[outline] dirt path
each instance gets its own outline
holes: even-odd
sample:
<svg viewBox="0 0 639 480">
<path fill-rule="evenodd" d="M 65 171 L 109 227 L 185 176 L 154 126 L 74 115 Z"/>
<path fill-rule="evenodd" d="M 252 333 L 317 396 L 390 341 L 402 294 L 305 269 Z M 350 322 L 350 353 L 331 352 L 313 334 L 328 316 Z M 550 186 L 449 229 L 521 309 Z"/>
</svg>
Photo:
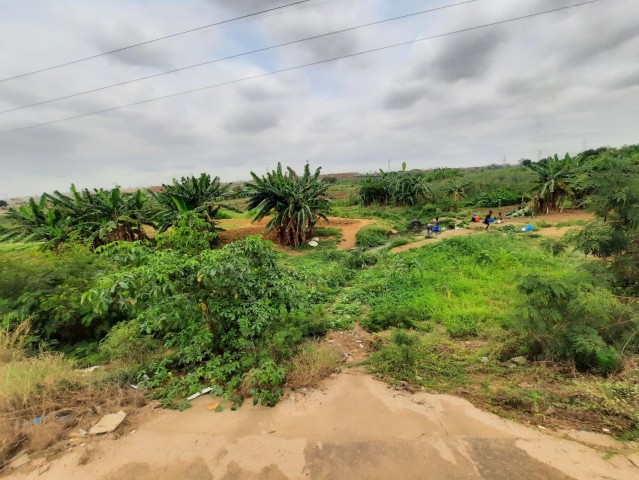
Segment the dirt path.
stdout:
<svg viewBox="0 0 639 480">
<path fill-rule="evenodd" d="M 475 479 L 496 480 L 639 479 L 639 470 L 626 455 L 616 455 L 606 461 L 602 457 L 604 453 L 575 442 L 555 437 L 502 419 L 474 408 L 465 400 L 450 396 L 398 391 L 358 371 L 347 372 L 328 381 L 324 389 L 289 396 L 274 408 L 246 405 L 237 411 L 213 412 L 207 409 L 211 398 L 200 398 L 185 412 L 157 411 L 152 418 L 131 434 L 117 439 L 102 439 L 86 445 L 73 447 L 64 456 L 36 469 L 22 468 L 8 477 L 12 479 L 83 480 L 88 478 L 107 480 L 189 480 L 384 479 Z M 629 457 L 638 465 L 639 458 Z"/>
<path fill-rule="evenodd" d="M 355 247 L 356 238 L 356 233 L 363 227 L 374 222 L 374 220 L 368 219 L 353 219 L 329 218 L 330 222 L 325 226 L 333 226 L 342 229 L 342 241 L 337 244 L 337 248 L 343 250 L 348 250 Z"/>
<path fill-rule="evenodd" d="M 219 235 L 223 244 L 239 240 L 249 235 L 261 234 L 271 240 L 275 240 L 274 234 L 264 235 L 264 229 L 271 218 L 266 218 L 254 223 L 247 219 L 224 219 L 219 222 L 219 226 L 226 230 Z M 349 219 L 334 217 L 329 217 L 329 222 L 321 221 L 317 225 L 321 227 L 336 227 L 341 229 L 342 233 L 342 241 L 337 244 L 337 248 L 343 250 L 347 250 L 355 247 L 355 237 L 357 232 L 364 226 L 374 222 L 374 220 L 366 219 Z M 284 250 L 290 252 L 290 249 L 282 248 Z"/>
<path fill-rule="evenodd" d="M 581 210 L 572 210 L 561 213 L 554 213 L 547 215 L 542 215 L 532 218 L 524 218 L 506 219 L 504 224 L 521 224 L 529 222 L 541 221 L 545 221 L 549 223 L 557 223 L 575 221 L 591 221 L 594 217 L 592 214 Z M 480 224 L 471 224 L 468 229 L 444 231 L 436 237 L 425 239 L 409 244 L 393 248 L 390 252 L 399 253 L 407 251 L 427 245 L 436 243 L 447 238 L 483 233 L 485 227 Z M 567 226 L 563 227 L 547 227 L 534 231 L 544 237 L 561 238 L 569 231 L 581 228 L 580 226 Z M 498 226 L 493 226 L 492 229 Z"/>
</svg>

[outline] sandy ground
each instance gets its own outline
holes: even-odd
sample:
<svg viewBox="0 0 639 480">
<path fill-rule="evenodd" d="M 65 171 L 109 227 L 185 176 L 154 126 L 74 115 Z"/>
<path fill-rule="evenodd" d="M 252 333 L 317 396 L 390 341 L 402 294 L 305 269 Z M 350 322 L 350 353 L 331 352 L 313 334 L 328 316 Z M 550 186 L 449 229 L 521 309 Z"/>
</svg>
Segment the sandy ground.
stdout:
<svg viewBox="0 0 639 480">
<path fill-rule="evenodd" d="M 227 231 L 221 233 L 221 239 L 223 244 L 239 240 L 248 235 L 260 234 L 264 234 L 264 228 L 271 218 L 266 218 L 260 221 L 252 223 L 249 219 L 224 219 L 219 222 L 219 226 Z M 329 222 L 320 221 L 317 226 L 326 227 L 336 227 L 341 229 L 342 233 L 342 241 L 336 245 L 338 249 L 347 250 L 355 247 L 355 234 L 364 226 L 374 222 L 374 220 L 364 219 L 347 219 L 335 217 L 329 217 Z M 275 240 L 274 235 L 265 235 L 265 238 Z M 282 247 L 286 252 L 291 250 Z"/>
<path fill-rule="evenodd" d="M 131 434 L 115 439 L 104 438 L 83 446 L 72 447 L 64 456 L 37 468 L 27 466 L 10 474 L 9 479 L 84 480 L 88 478 L 108 480 L 164 480 L 187 479 L 198 480 L 373 479 L 477 479 L 496 480 L 639 479 L 639 458 L 620 454 L 604 461 L 603 451 L 504 420 L 475 408 L 463 399 L 444 395 L 398 391 L 356 370 L 348 370 L 327 381 L 323 389 L 312 390 L 305 396 L 300 393 L 291 394 L 274 408 L 246 405 L 234 413 L 228 409 L 218 414 L 209 410 L 210 397 L 195 399 L 192 408 L 184 412 L 156 410 L 151 418 Z"/>
</svg>

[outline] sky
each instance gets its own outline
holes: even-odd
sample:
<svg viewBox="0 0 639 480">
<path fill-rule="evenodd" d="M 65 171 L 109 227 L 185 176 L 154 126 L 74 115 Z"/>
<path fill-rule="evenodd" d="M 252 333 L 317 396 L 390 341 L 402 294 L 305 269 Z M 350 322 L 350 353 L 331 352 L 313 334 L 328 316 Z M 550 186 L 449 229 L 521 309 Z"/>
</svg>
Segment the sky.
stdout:
<svg viewBox="0 0 639 480">
<path fill-rule="evenodd" d="M 226 181 L 248 180 L 250 170 L 261 175 L 281 162 L 299 170 L 306 162 L 329 173 L 399 169 L 403 161 L 411 168 L 456 167 L 508 163 L 602 146 L 617 146 L 639 142 L 639 0 L 606 0 L 552 14 L 423 41 L 412 41 L 576 3 L 582 0 L 477 0 L 436 11 L 215 63 L 43 105 L 0 114 L 0 198 L 40 194 L 45 191 L 67 191 L 72 183 L 81 188 L 150 186 L 170 182 L 173 178 L 207 172 Z M 0 107 L 2 111 L 232 55 L 428 9 L 459 3 L 465 0 L 311 0 L 301 4 L 48 71 L 0 82 Z M 2 79 L 193 28 L 294 2 L 283 0 L 0 0 L 0 75 Z M 265 76 L 99 114 L 13 132 L 5 131 L 83 114 L 404 42 L 403 46 Z"/>
</svg>

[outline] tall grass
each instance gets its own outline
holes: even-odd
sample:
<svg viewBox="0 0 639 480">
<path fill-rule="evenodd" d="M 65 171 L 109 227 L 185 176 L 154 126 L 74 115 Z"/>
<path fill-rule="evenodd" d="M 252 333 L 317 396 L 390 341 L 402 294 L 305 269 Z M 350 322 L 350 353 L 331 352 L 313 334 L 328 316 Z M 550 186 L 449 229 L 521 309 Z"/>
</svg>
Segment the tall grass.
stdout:
<svg viewBox="0 0 639 480">
<path fill-rule="evenodd" d="M 361 274 L 356 284 L 348 292 L 344 301 L 359 302 L 369 305 L 371 314 L 379 316 L 380 311 L 392 313 L 410 312 L 410 321 L 414 323 L 441 324 L 453 337 L 470 337 L 479 335 L 485 330 L 491 330 L 493 326 L 508 327 L 517 315 L 520 304 L 516 285 L 523 274 L 551 269 L 576 269 L 579 263 L 575 258 L 550 257 L 536 246 L 535 240 L 521 237 L 509 237 L 495 233 L 491 234 L 453 238 L 432 246 L 426 247 L 402 254 L 403 263 L 389 256 L 380 264 Z M 377 325 L 380 319 L 372 317 L 363 323 Z"/>
<path fill-rule="evenodd" d="M 94 421 L 91 417 L 101 411 L 105 412 L 114 411 L 125 405 L 144 405 L 144 397 L 135 389 L 122 389 L 108 378 L 114 373 L 110 371 L 89 373 L 77 369 L 75 363 L 62 355 L 43 351 L 31 352 L 27 347 L 30 340 L 28 323 L 22 323 L 12 330 L 0 329 L 0 471 L 4 464 L 18 449 L 26 447 L 29 452 L 46 448 L 64 435 L 65 430 L 80 426 L 88 427 Z M 59 415 L 63 415 L 64 421 L 59 421 Z M 38 424 L 32 421 L 38 417 Z"/>
</svg>

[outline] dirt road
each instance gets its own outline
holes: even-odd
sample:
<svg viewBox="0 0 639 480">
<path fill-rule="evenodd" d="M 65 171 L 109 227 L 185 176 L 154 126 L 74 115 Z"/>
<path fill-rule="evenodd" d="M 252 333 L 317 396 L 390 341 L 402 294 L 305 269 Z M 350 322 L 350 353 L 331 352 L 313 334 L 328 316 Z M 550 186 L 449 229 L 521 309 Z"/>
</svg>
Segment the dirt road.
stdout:
<svg viewBox="0 0 639 480">
<path fill-rule="evenodd" d="M 329 380 L 324 389 L 290 396 L 274 408 L 246 405 L 236 412 L 226 410 L 218 414 L 207 409 L 211 398 L 197 398 L 192 409 L 182 412 L 156 410 L 151 419 L 131 434 L 117 439 L 105 439 L 73 448 L 61 458 L 35 469 L 13 472 L 10 479 L 80 480 L 91 479 L 114 480 L 189 480 L 382 479 L 482 479 L 491 480 L 638 479 L 639 469 L 625 456 L 620 454 L 604 461 L 604 453 L 572 441 L 556 438 L 535 429 L 517 425 L 476 409 L 464 400 L 446 395 L 414 394 L 391 389 L 385 384 L 359 372 L 347 372 Z"/>
</svg>

